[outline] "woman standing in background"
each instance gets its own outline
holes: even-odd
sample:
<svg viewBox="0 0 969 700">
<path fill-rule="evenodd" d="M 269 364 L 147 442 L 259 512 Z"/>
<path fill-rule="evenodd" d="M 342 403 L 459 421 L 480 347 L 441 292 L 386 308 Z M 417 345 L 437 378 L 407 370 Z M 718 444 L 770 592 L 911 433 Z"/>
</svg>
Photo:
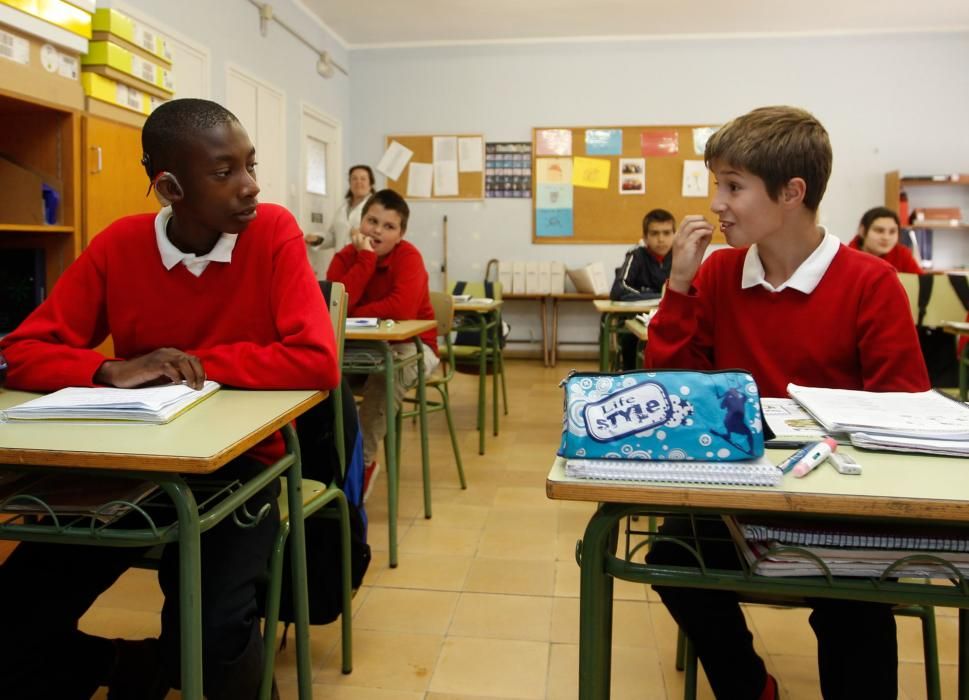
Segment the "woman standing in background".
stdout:
<svg viewBox="0 0 969 700">
<path fill-rule="evenodd" d="M 353 232 L 359 229 L 362 211 L 366 202 L 374 192 L 375 177 L 371 168 L 366 165 L 354 165 L 349 170 L 349 188 L 342 203 L 336 211 L 325 235 L 311 234 L 304 235 L 310 262 L 318 280 L 325 279 L 326 271 L 335 252 L 340 250 L 349 243 Z"/>
</svg>

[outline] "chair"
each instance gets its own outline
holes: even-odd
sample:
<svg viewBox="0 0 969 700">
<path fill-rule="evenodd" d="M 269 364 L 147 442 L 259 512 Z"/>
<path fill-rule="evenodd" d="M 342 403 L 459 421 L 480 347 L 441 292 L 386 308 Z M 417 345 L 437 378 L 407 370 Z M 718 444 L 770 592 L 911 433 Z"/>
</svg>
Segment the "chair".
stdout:
<svg viewBox="0 0 969 700">
<path fill-rule="evenodd" d="M 318 517 L 336 517 L 340 520 L 342 571 L 342 673 L 349 674 L 352 670 L 352 602 L 350 524 L 347 500 L 340 484 L 335 480 L 328 485 L 305 478 L 302 484 L 304 519 L 314 515 Z M 275 635 L 278 623 L 284 554 L 290 527 L 287 490 L 284 483 L 279 501 L 281 523 L 269 565 L 264 638 L 265 661 L 260 697 L 264 700 L 270 699 L 275 658 Z M 332 282 L 329 297 L 330 316 L 333 324 L 339 363 L 342 363 L 344 333 L 347 309 L 347 300 L 344 285 Z M 346 467 L 346 457 L 343 444 L 342 410 L 335 410 L 335 436 L 339 458 L 339 471 L 342 477 Z M 336 407 L 342 406 L 342 392 L 339 385 L 330 393 Z M 300 700 L 308 700 L 312 695 L 304 695 L 304 689 L 300 688 Z M 299 647 L 305 640 L 297 639 L 297 650 L 299 659 Z M 336 502 L 336 509 L 323 507 L 331 503 Z M 296 444 L 291 447 L 298 452 L 300 446 Z"/>
<path fill-rule="evenodd" d="M 425 377 L 425 388 L 436 390 L 440 396 L 440 401 L 425 400 L 426 413 L 443 411 L 445 412 L 461 488 L 466 490 L 467 486 L 449 400 L 449 383 L 454 376 L 455 368 L 454 350 L 451 335 L 454 313 L 454 303 L 452 295 L 442 292 L 430 292 L 430 298 L 437 324 L 437 335 L 444 338 L 445 347 L 442 359 L 442 373 Z M 419 416 L 419 409 L 400 410 L 397 415 L 398 426 L 396 447 L 399 461 L 401 446 L 401 423 L 404 418 Z M 429 474 L 424 474 L 424 489 L 427 494 L 430 487 Z M 403 400 L 410 405 L 417 404 L 417 399 L 408 397 Z"/>
<path fill-rule="evenodd" d="M 899 605 L 894 608 L 894 615 L 899 616 L 919 617 L 922 621 L 923 647 L 927 696 L 928 700 L 940 700 L 941 694 L 936 627 L 933 607 L 920 605 Z M 697 687 L 697 672 L 698 660 L 692 644 L 681 628 L 678 628 L 675 668 L 684 672 L 684 700 L 695 700 Z M 741 596 L 742 602 L 792 607 L 803 603 L 787 598 L 774 599 L 769 597 L 753 596 Z"/>
<path fill-rule="evenodd" d="M 479 376 L 479 383 L 477 428 L 480 432 L 479 454 L 484 454 L 485 408 L 486 400 L 485 379 L 489 369 L 494 372 L 493 381 L 494 436 L 498 436 L 498 382 L 500 378 L 504 414 L 508 415 L 507 391 L 503 367 L 503 356 L 500 345 L 500 337 L 497 343 L 492 342 L 492 333 L 501 334 L 501 314 L 498 310 L 490 320 L 482 315 L 477 315 L 477 319 L 458 324 L 458 330 L 476 331 L 486 333 L 483 357 L 481 343 L 473 345 L 454 344 L 453 349 L 455 362 L 460 366 L 475 365 Z M 482 297 L 486 295 L 484 282 L 463 282 L 463 293 L 476 297 Z M 500 282 L 494 282 L 492 286 L 494 299 L 499 302 L 503 296 Z"/>
</svg>

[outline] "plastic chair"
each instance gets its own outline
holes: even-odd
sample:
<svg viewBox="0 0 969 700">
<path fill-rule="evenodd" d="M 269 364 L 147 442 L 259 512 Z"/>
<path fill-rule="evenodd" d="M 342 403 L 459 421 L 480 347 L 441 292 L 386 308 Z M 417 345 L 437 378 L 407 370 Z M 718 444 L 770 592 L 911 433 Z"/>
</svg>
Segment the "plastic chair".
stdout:
<svg viewBox="0 0 969 700">
<path fill-rule="evenodd" d="M 342 672 L 348 675 L 352 670 L 352 602 L 350 524 L 348 504 L 340 483 L 336 479 L 328 485 L 304 478 L 302 485 L 304 517 L 337 517 L 340 523 L 342 571 Z M 279 500 L 281 522 L 269 567 L 264 635 L 264 669 L 259 698 L 266 700 L 270 699 L 275 661 L 275 638 L 279 615 L 284 554 L 290 528 L 287 491 L 284 483 Z M 329 306 L 335 335 L 338 361 L 342 363 L 343 347 L 347 302 L 344 285 L 338 283 L 331 283 Z M 343 447 L 342 411 L 335 410 L 335 436 L 339 458 L 339 471 L 341 478 L 345 471 L 346 457 Z M 342 406 L 342 392 L 339 385 L 330 394 L 337 407 Z M 297 658 L 302 640 L 297 636 Z M 300 700 L 310 700 L 311 696 L 305 696 L 301 691 Z M 323 508 L 334 501 L 337 508 Z"/>
<path fill-rule="evenodd" d="M 941 694 L 936 627 L 934 611 L 934 607 L 918 605 L 899 605 L 894 608 L 894 615 L 899 616 L 919 617 L 922 622 L 924 665 L 928 700 L 940 700 Z M 678 628 L 675 668 L 684 672 L 684 700 L 695 700 L 697 687 L 697 671 L 698 661 L 694 647 L 681 628 Z M 785 599 L 777 600 L 759 597 L 741 597 L 742 602 L 785 606 L 789 608 L 800 604 L 796 601 Z"/>
<path fill-rule="evenodd" d="M 434 312 L 438 336 L 444 338 L 445 346 L 442 359 L 442 373 L 429 375 L 425 380 L 426 388 L 436 390 L 440 396 L 440 401 L 425 400 L 427 414 L 442 411 L 445 412 L 460 483 L 462 490 L 467 487 L 461 456 L 449 400 L 449 383 L 454 376 L 455 368 L 454 350 L 451 335 L 454 313 L 454 301 L 450 294 L 439 292 L 430 292 L 430 299 Z M 399 411 L 397 416 L 398 425 L 396 450 L 399 457 L 401 449 L 401 423 L 404 418 L 416 417 L 420 414 L 417 408 Z M 417 398 L 407 397 L 403 401 L 411 405 L 417 405 Z M 429 474 L 424 474 L 425 491 L 429 490 Z"/>
</svg>

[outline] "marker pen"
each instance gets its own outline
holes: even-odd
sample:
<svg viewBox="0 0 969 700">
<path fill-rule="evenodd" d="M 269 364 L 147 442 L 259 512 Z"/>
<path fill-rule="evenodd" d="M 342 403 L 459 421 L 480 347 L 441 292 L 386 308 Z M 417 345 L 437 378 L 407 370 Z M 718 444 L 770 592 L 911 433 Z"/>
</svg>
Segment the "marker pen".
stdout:
<svg viewBox="0 0 969 700">
<path fill-rule="evenodd" d="M 805 476 L 820 464 L 826 460 L 829 455 L 837 449 L 837 442 L 832 438 L 828 437 L 812 446 L 806 455 L 799 460 L 792 470 L 793 475 L 798 478 Z"/>
</svg>

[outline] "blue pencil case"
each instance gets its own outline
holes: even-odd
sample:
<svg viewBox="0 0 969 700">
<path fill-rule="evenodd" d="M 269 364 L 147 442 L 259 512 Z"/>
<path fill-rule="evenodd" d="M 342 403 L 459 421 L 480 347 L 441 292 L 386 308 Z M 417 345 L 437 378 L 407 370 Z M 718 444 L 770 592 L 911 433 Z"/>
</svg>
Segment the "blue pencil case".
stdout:
<svg viewBox="0 0 969 700">
<path fill-rule="evenodd" d="M 762 456 L 764 451 L 764 432 L 759 392 L 753 377 L 743 370 L 713 371 L 664 370 L 660 371 L 634 371 L 611 374 L 572 372 L 562 383 L 565 388 L 565 410 L 562 440 L 559 455 L 567 458 L 678 461 L 690 460 L 725 461 L 747 460 Z"/>
</svg>

